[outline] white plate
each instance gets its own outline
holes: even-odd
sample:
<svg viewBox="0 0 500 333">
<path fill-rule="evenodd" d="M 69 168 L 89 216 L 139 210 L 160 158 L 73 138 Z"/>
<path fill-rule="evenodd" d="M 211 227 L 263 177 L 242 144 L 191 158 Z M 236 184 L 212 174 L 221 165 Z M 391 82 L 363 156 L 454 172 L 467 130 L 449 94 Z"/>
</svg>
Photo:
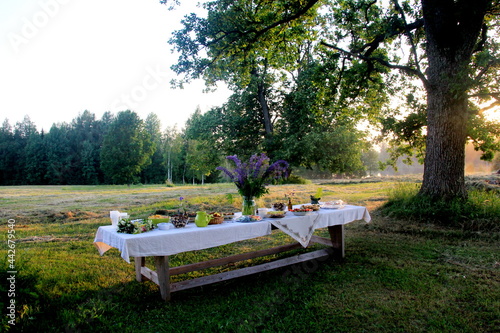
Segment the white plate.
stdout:
<svg viewBox="0 0 500 333">
<path fill-rule="evenodd" d="M 346 207 L 343 205 L 325 205 L 327 204 L 319 206 L 323 209 L 340 209 Z"/>
<path fill-rule="evenodd" d="M 313 212 L 291 212 L 296 216 L 303 216 L 308 215 Z"/>
<path fill-rule="evenodd" d="M 163 223 L 158 223 L 157 225 L 160 230 L 167 230 L 171 228 L 172 224 L 170 223 L 165 223 L 161 222 Z"/>
</svg>

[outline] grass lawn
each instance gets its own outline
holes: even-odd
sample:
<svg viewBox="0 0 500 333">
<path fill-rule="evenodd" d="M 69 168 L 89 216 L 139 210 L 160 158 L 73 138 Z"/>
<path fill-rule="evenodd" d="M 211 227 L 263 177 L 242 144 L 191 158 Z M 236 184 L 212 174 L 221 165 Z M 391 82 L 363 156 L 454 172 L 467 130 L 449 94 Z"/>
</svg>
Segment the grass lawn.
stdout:
<svg viewBox="0 0 500 333">
<path fill-rule="evenodd" d="M 127 211 L 133 217 L 145 217 L 157 209 L 173 209 L 178 203 L 178 197 L 183 196 L 192 210 L 239 210 L 241 203 L 232 184 L 167 187 L 163 186 L 52 186 L 0 187 L 0 215 L 2 226 L 2 278 L 5 282 L 9 275 L 7 220 L 15 219 L 16 325 L 8 325 L 9 318 L 3 315 L 2 327 L 5 331 L 46 332 L 378 332 L 500 332 L 500 234 L 484 231 L 465 232 L 457 229 L 384 217 L 377 210 L 387 199 L 387 193 L 396 183 L 392 181 L 358 183 L 340 183 L 270 186 L 270 193 L 259 203 L 268 205 L 294 190 L 296 203 L 306 202 L 319 186 L 323 187 L 323 200 L 343 199 L 349 203 L 367 206 L 372 216 L 372 223 L 354 222 L 346 226 L 346 258 L 341 263 L 331 260 L 307 263 L 207 286 L 174 293 L 172 301 L 167 303 L 160 300 L 158 287 L 151 282 L 139 283 L 135 281 L 134 265 L 126 263 L 114 248 L 101 257 L 92 243 L 98 226 L 109 224 L 109 210 Z M 272 235 L 206 250 L 183 253 L 169 257 L 173 266 L 294 242 L 286 235 L 275 230 Z M 173 279 L 183 279 L 233 269 L 229 265 L 186 274 Z M 8 284 L 3 283 L 0 292 L 1 305 L 5 315 L 10 300 Z M 238 264 L 249 265 L 272 260 L 275 255 Z M 317 245 L 311 249 L 298 249 L 294 253 L 314 250 L 322 246 Z M 226 193 L 234 194 L 235 201 L 229 203 Z M 327 236 L 327 230 L 318 230 L 318 235 Z"/>
</svg>

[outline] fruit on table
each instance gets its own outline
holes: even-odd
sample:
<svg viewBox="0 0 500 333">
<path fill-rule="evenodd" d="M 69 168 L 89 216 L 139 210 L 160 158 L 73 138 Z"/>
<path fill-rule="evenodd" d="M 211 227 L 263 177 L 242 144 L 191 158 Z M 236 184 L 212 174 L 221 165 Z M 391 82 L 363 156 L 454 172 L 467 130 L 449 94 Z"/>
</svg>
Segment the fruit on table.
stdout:
<svg viewBox="0 0 500 333">
<path fill-rule="evenodd" d="M 295 209 L 290 210 L 293 212 L 308 212 L 313 211 L 313 209 L 305 208 L 297 208 Z"/>
<path fill-rule="evenodd" d="M 168 218 L 168 216 L 156 214 L 154 215 L 152 215 L 147 218 L 151 219 L 161 219 Z"/>
<path fill-rule="evenodd" d="M 277 211 L 284 211 L 284 208 L 287 206 L 283 203 L 281 202 L 277 202 L 272 204 L 273 208 Z"/>
<path fill-rule="evenodd" d="M 316 211 L 320 209 L 320 205 L 318 204 L 311 204 L 309 205 L 302 205 L 302 208 L 310 209 L 314 211 Z"/>
<path fill-rule="evenodd" d="M 283 216 L 287 213 L 284 211 L 268 211 L 267 214 L 269 217 L 285 217 Z"/>
</svg>

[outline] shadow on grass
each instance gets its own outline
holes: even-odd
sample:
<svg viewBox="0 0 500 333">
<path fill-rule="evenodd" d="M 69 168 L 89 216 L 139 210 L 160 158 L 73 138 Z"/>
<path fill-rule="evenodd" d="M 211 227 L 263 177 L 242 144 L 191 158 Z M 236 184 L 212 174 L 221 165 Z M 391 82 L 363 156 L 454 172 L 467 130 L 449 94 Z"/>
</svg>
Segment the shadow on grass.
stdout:
<svg viewBox="0 0 500 333">
<path fill-rule="evenodd" d="M 45 304 L 36 315 L 24 325 L 28 330 L 36 328 L 41 331 L 89 332 L 99 330 L 114 332 L 148 332 L 152 331 L 169 332 L 207 332 L 216 331 L 253 332 L 265 327 L 276 316 L 282 316 L 281 311 L 292 304 L 298 304 L 297 299 L 307 299 L 308 289 L 314 286 L 313 280 L 316 273 L 337 264 L 328 258 L 303 263 L 258 274 L 174 293 L 172 302 L 165 302 L 160 299 L 158 287 L 150 282 L 139 283 L 135 281 L 120 283 L 94 291 L 83 291 L 52 299 L 41 294 L 40 302 Z M 55 319 L 49 319 L 49 314 L 55 314 Z"/>
</svg>

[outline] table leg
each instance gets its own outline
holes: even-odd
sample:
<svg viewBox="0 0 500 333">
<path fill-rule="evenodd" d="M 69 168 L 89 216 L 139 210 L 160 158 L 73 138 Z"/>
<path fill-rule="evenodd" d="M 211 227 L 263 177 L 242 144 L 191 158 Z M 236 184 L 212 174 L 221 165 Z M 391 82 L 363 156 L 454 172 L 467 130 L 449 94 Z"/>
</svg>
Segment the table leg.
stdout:
<svg viewBox="0 0 500 333">
<path fill-rule="evenodd" d="M 146 258 L 144 257 L 135 257 L 135 265 L 136 279 L 138 282 L 142 282 L 143 281 L 143 277 L 141 272 L 141 268 L 145 266 L 145 262 Z"/>
<path fill-rule="evenodd" d="M 158 279 L 158 283 L 160 290 L 161 298 L 166 301 L 169 301 L 171 297 L 170 286 L 170 280 L 169 263 L 168 256 L 156 256 L 155 261 L 156 271 Z"/>
<path fill-rule="evenodd" d="M 329 226 L 328 228 L 332 245 L 333 251 L 334 249 L 334 254 L 332 255 L 338 259 L 342 259 L 345 257 L 344 244 L 344 225 L 335 225 L 333 226 Z"/>
</svg>

